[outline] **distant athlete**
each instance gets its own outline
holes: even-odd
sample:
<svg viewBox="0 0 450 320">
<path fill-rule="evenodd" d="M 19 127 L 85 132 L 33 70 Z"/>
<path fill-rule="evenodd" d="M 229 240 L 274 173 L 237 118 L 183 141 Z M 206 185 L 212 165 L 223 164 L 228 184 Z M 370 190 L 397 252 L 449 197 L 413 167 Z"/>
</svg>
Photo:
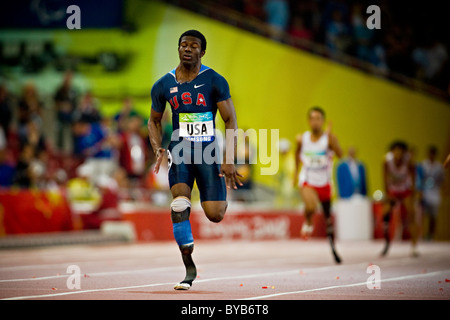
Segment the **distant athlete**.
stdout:
<svg viewBox="0 0 450 320">
<path fill-rule="evenodd" d="M 443 165 L 437 160 L 438 149 L 434 146 L 430 146 L 428 150 L 428 157 L 421 164 L 423 174 L 422 193 L 421 201 L 423 206 L 423 211 L 426 217 L 427 215 L 429 220 L 427 239 L 434 239 L 437 218 L 441 202 L 441 187 L 445 178 L 445 173 Z"/>
<path fill-rule="evenodd" d="M 414 204 L 415 184 L 415 175 L 416 169 L 408 152 L 408 147 L 406 143 L 402 141 L 395 141 L 390 148 L 390 152 L 388 152 L 383 163 L 384 179 L 386 194 L 385 206 L 383 218 L 384 224 L 385 246 L 382 252 L 382 256 L 385 256 L 388 252 L 390 245 L 389 225 L 393 214 L 394 207 L 397 205 L 404 211 L 411 236 L 412 248 L 411 256 L 417 256 L 416 246 L 417 242 L 417 228 L 415 218 Z"/>
<path fill-rule="evenodd" d="M 174 236 L 181 252 L 186 271 L 185 279 L 173 287 L 177 290 L 189 290 L 198 273 L 192 258 L 194 242 L 189 219 L 191 206 L 191 193 L 195 180 L 200 193 L 201 205 L 208 219 L 217 223 L 223 219 L 227 208 L 226 188 L 235 188 L 241 184 L 234 163 L 219 163 L 219 148 L 216 148 L 215 129 L 215 115 L 219 112 L 225 124 L 225 129 L 237 130 L 237 120 L 227 81 L 211 68 L 202 65 L 201 61 L 206 49 L 206 39 L 198 30 L 188 30 L 181 35 L 178 42 L 179 65 L 161 78 L 154 84 L 151 91 L 152 105 L 148 126 L 150 142 L 156 155 L 155 173 L 158 173 L 164 153 L 167 152 L 169 163 L 169 171 L 168 175 L 170 188 L 173 198 L 171 205 L 171 215 Z M 162 146 L 162 131 L 161 122 L 167 101 L 171 104 L 173 131 L 172 138 L 167 150 Z M 236 139 L 226 141 L 224 160 L 228 151 L 236 154 Z"/>
<path fill-rule="evenodd" d="M 297 146 L 295 156 L 296 161 L 294 181 L 300 187 L 300 193 L 305 205 L 305 221 L 302 227 L 301 233 L 303 237 L 310 237 L 313 231 L 313 227 L 312 218 L 320 202 L 326 221 L 326 230 L 331 246 L 333 255 L 336 262 L 340 264 L 341 260 L 336 251 L 334 245 L 334 232 L 331 215 L 331 181 L 332 161 L 333 153 L 340 158 L 342 157 L 342 152 L 337 139 L 331 132 L 326 132 L 323 128 L 325 121 L 325 113 L 323 109 L 319 107 L 313 107 L 308 112 L 308 117 L 309 125 L 311 130 L 297 136 Z M 303 165 L 299 174 L 299 168 L 300 164 Z"/>
</svg>

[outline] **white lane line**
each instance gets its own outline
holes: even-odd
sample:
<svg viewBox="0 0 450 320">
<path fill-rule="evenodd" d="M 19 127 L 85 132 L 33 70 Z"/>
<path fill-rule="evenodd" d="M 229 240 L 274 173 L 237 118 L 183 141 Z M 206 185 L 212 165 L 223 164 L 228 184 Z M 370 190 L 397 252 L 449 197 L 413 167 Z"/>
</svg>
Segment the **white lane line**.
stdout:
<svg viewBox="0 0 450 320">
<path fill-rule="evenodd" d="M 236 300 L 255 300 L 264 299 L 282 296 L 287 295 L 298 294 L 321 291 L 336 289 L 340 288 L 353 287 L 367 285 L 367 280 L 366 282 L 362 282 L 343 285 L 339 285 L 326 287 L 295 291 L 278 293 L 260 296 L 239 299 Z M 404 276 L 389 278 L 385 279 L 381 279 L 380 282 L 384 282 L 399 281 L 414 279 L 426 277 L 430 277 L 447 273 L 450 273 L 450 270 L 442 270 L 440 271 L 433 272 L 422 274 L 416 274 Z"/>
<path fill-rule="evenodd" d="M 99 276 L 109 276 L 150 272 L 157 272 L 161 271 L 182 269 L 182 266 L 166 266 L 162 267 L 132 270 L 126 270 L 103 272 L 83 272 L 90 277 Z M 333 265 L 318 267 L 304 267 L 306 268 L 298 267 L 297 272 L 301 271 L 311 273 L 337 270 L 339 269 L 351 267 L 367 267 L 370 262 L 358 262 L 360 263 Z M 35 281 L 54 279 L 62 279 L 70 276 L 73 274 L 58 274 L 60 275 L 24 278 L 0 279 L 0 283 L 16 282 Z M 384 261 L 380 264 L 384 267 L 389 266 L 407 263 L 411 263 L 411 257 L 404 257 L 402 258 Z M 255 262 L 259 263 L 261 260 L 246 260 L 242 261 L 229 262 L 236 266 L 252 266 Z M 265 265 L 269 265 L 277 263 L 282 263 L 287 260 L 284 258 L 276 258 L 263 261 Z M 217 266 L 222 266 L 228 262 L 220 263 L 202 263 L 202 268 L 209 268 Z M 59 264 L 57 265 L 66 269 L 69 265 L 77 263 L 65 263 L 63 264 Z M 297 259 L 291 259 L 289 263 L 295 263 Z M 300 265 L 302 261 L 298 260 Z M 54 265 L 46 265 L 49 266 L 54 267 Z"/>
<path fill-rule="evenodd" d="M 129 270 L 115 271 L 105 272 L 89 273 L 85 273 L 88 277 L 101 276 L 110 276 L 128 274 L 141 273 L 152 272 L 156 272 L 170 270 L 175 269 L 185 269 L 181 266 L 171 266 L 169 267 L 161 267 L 149 269 Z M 63 274 L 52 276 L 48 276 L 29 278 L 24 278 L 6 279 L 0 280 L 0 283 L 11 282 L 16 282 L 35 281 L 53 279 L 61 279 L 73 276 L 72 272 L 71 274 Z M 70 265 L 67 263 L 66 267 Z"/>
<path fill-rule="evenodd" d="M 113 291 L 130 289 L 151 287 L 158 286 L 168 285 L 172 285 L 175 283 L 157 283 L 155 284 L 149 284 L 132 286 L 118 287 L 98 289 L 80 290 L 65 292 L 55 293 L 43 295 L 21 296 L 0 299 L 1 300 L 22 300 L 27 299 L 46 298 L 67 295 L 87 293 L 109 291 Z M 230 276 L 213 278 L 197 280 L 194 282 L 199 283 L 206 282 L 249 278 L 268 277 L 284 275 L 292 275 L 299 274 L 300 268 L 295 268 L 297 269 L 291 270 L 246 275 Z M 307 273 L 316 272 L 320 272 L 347 267 L 363 267 L 368 265 L 367 262 L 354 264 L 344 265 L 328 266 L 307 268 L 301 269 Z"/>
<path fill-rule="evenodd" d="M 85 293 L 98 292 L 112 291 L 132 289 L 149 287 L 167 285 L 174 285 L 174 283 L 159 283 L 157 284 L 140 285 L 132 286 L 121 287 L 111 288 L 96 289 L 86 290 L 79 290 L 75 291 L 65 292 L 50 294 L 41 295 L 23 296 L 7 298 L 0 299 L 1 300 L 23 300 L 28 299 L 45 298 L 61 296 L 68 295 Z"/>
<path fill-rule="evenodd" d="M 152 268 L 133 270 L 127 270 L 103 272 L 83 272 L 90 277 L 97 276 L 109 276 L 149 272 L 157 272 L 161 271 L 183 269 L 182 264 L 177 266 L 169 266 Z M 367 262 L 343 265 L 333 265 L 318 267 L 297 268 L 297 273 L 301 270 L 309 273 L 312 272 L 319 272 L 333 270 L 337 268 L 344 267 L 367 266 Z M 73 274 L 58 274 L 60 275 L 24 278 L 0 279 L 0 283 L 34 281 L 54 279 L 63 279 L 71 276 Z M 227 262 L 234 266 L 253 266 L 257 263 L 262 262 L 259 260 L 246 260 L 242 261 Z M 217 266 L 222 266 L 228 263 L 226 262 L 219 263 L 202 263 L 200 268 L 211 268 Z M 275 259 L 264 260 L 265 265 L 285 262 L 286 258 L 275 258 Z M 71 263 L 60 264 L 66 270 Z M 295 258 L 289 262 L 295 262 Z"/>
<path fill-rule="evenodd" d="M 154 284 L 149 284 L 132 286 L 118 287 L 98 289 L 80 290 L 65 292 L 56 293 L 41 295 L 23 296 L 4 298 L 0 300 L 21 300 L 28 299 L 45 298 L 77 294 L 97 292 L 112 291 L 132 289 L 168 285 L 172 285 L 175 283 L 158 283 Z M 194 282 L 197 283 L 227 280 L 248 278 L 269 277 L 283 275 L 299 274 L 299 268 L 293 270 L 281 271 L 264 273 L 244 275 L 232 276 L 221 277 L 197 280 Z M 302 269 L 308 272 L 317 271 L 324 271 L 341 267 L 344 267 L 344 264 L 339 266 L 328 266 L 313 268 L 308 268 Z M 355 266 L 367 266 L 367 263 L 357 263 L 359 264 L 345 265 L 346 267 Z"/>
<path fill-rule="evenodd" d="M 125 290 L 132 289 L 153 287 L 158 286 L 173 285 L 173 283 L 157 283 L 152 284 L 129 286 L 97 289 L 81 290 L 41 295 L 21 296 L 0 299 L 1 300 L 20 300 L 56 297 L 60 296 L 87 293 Z M 238 300 L 256 300 L 291 294 L 296 294 L 319 291 L 329 290 L 339 288 L 362 286 L 367 284 L 367 282 L 361 282 L 352 284 L 324 287 L 298 291 L 287 292 L 249 298 L 237 299 Z M 299 269 L 296 270 L 266 273 L 247 275 L 233 276 L 212 278 L 208 279 L 196 280 L 197 283 L 203 282 L 220 281 L 225 280 L 249 278 L 268 277 L 280 275 L 297 274 Z M 450 270 L 443 270 L 424 274 L 417 274 L 391 278 L 383 279 L 380 281 L 383 282 L 398 281 L 414 279 L 439 275 L 446 273 L 450 273 Z"/>
<path fill-rule="evenodd" d="M 4 298 L 0 300 L 20 300 L 42 298 L 56 297 L 58 296 L 78 294 L 86 293 L 99 292 L 112 291 L 132 289 L 141 288 L 153 287 L 157 286 L 174 285 L 174 283 L 158 283 L 154 284 L 138 285 L 132 286 L 118 287 L 97 289 L 81 290 L 41 295 L 23 296 Z M 234 279 L 249 278 L 261 277 L 270 276 L 274 276 L 284 274 L 299 273 L 298 269 L 295 270 L 257 274 L 234 276 L 212 278 L 208 279 L 196 280 L 195 283 L 204 282 L 217 281 Z"/>
</svg>

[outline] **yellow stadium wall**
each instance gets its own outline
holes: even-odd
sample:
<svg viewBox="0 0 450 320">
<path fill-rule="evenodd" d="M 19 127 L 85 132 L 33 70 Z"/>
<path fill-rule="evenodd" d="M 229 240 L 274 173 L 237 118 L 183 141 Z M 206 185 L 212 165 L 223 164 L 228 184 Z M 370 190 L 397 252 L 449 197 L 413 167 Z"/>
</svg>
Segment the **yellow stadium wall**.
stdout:
<svg viewBox="0 0 450 320">
<path fill-rule="evenodd" d="M 101 49 L 111 48 L 132 54 L 133 60 L 124 72 L 114 75 L 101 73 L 88 75 L 94 94 L 111 96 L 140 95 L 146 97 L 135 100 L 137 108 L 147 118 L 150 110 L 150 88 L 155 81 L 178 64 L 177 43 L 180 34 L 189 29 L 198 29 L 205 34 L 208 44 L 203 63 L 213 68 L 228 80 L 237 112 L 239 127 L 246 128 L 280 129 L 280 138 L 286 138 L 293 142 L 297 133 L 307 130 L 306 113 L 309 107 L 316 105 L 323 107 L 344 150 L 351 146 L 356 146 L 360 158 L 368 168 L 369 192 L 383 188 L 381 166 L 383 157 L 392 139 L 403 139 L 417 148 L 417 160 L 423 160 L 428 145 L 435 144 L 439 149 L 441 158 L 449 151 L 450 105 L 421 93 L 307 53 L 266 39 L 193 13 L 156 2 L 135 0 L 127 2 L 127 15 L 137 23 L 139 31 L 128 35 L 118 30 L 102 31 L 95 30 L 61 31 L 55 34 L 57 40 L 65 43 L 71 52 L 96 52 Z M 102 102 L 102 111 L 109 116 L 120 108 L 120 102 L 109 101 Z M 257 175 L 254 179 L 267 184 L 273 183 L 273 177 Z"/>
</svg>

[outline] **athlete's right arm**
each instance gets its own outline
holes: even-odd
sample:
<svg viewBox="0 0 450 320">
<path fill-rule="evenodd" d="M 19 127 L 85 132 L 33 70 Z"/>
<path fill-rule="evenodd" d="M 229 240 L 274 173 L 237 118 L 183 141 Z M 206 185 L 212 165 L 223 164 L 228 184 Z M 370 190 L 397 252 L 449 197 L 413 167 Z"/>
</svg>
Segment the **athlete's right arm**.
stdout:
<svg viewBox="0 0 450 320">
<path fill-rule="evenodd" d="M 154 169 L 154 173 L 158 173 L 161 162 L 163 158 L 163 154 L 166 150 L 161 146 L 162 142 L 162 128 L 161 121 L 163 114 L 152 109 L 151 112 L 150 117 L 148 121 L 149 139 L 156 156 L 156 161 Z"/>
<path fill-rule="evenodd" d="M 299 168 L 301 161 L 300 156 L 302 145 L 302 136 L 300 133 L 296 138 L 296 142 L 295 161 L 295 166 L 294 175 L 293 179 L 294 187 L 298 185 Z"/>
<path fill-rule="evenodd" d="M 165 150 L 162 146 L 162 125 L 161 123 L 164 112 L 166 102 L 163 93 L 160 83 L 160 80 L 152 87 L 151 94 L 152 102 L 152 106 L 149 120 L 148 121 L 149 139 L 154 152 L 156 156 L 156 161 L 154 169 L 155 174 L 159 172 L 159 168 L 163 158 L 163 154 Z"/>
</svg>

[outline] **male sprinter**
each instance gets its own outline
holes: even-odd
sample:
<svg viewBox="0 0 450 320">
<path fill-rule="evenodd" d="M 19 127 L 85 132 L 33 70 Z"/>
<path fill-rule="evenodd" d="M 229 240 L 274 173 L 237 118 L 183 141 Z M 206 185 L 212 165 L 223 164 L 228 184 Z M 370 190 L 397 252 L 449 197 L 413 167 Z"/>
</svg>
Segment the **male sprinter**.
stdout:
<svg viewBox="0 0 450 320">
<path fill-rule="evenodd" d="M 411 155 L 408 152 L 408 147 L 406 143 L 402 141 L 394 141 L 391 146 L 385 158 L 383 165 L 383 172 L 386 195 L 383 217 L 384 224 L 385 246 L 381 254 L 383 256 L 387 255 L 390 245 L 389 227 L 394 207 L 399 204 L 406 214 L 406 218 L 411 236 L 412 248 L 410 256 L 417 257 L 418 253 L 416 248 L 417 242 L 417 227 L 415 219 L 414 201 L 415 189 L 415 175 L 416 169 L 411 159 Z"/>
<path fill-rule="evenodd" d="M 182 255 L 182 259 L 186 268 L 186 278 L 173 287 L 177 290 L 189 290 L 197 273 L 192 257 L 194 245 L 190 222 L 191 192 L 195 179 L 199 190 L 202 209 L 210 221 L 218 223 L 223 219 L 227 207 L 226 188 L 237 188 L 236 184 L 242 185 L 233 162 L 219 164 L 215 136 L 215 117 L 218 109 L 228 132 L 237 130 L 237 120 L 227 81 L 211 68 L 202 65 L 201 61 L 206 49 L 206 39 L 198 30 L 188 30 L 181 35 L 178 42 L 179 65 L 161 78 L 154 84 L 151 91 L 152 105 L 148 126 L 151 145 L 156 154 L 155 173 L 158 173 L 164 152 L 168 152 L 169 166 L 169 184 L 173 199 L 171 206 L 171 215 L 174 236 Z M 167 101 L 171 104 L 173 131 L 172 138 L 167 150 L 162 145 L 162 131 L 161 122 Z M 235 154 L 236 138 L 227 140 L 224 159 L 227 159 L 227 152 Z"/>
<path fill-rule="evenodd" d="M 331 204 L 331 185 L 332 155 L 329 151 L 333 151 L 339 159 L 343 155 L 337 139 L 331 132 L 325 132 L 323 128 L 325 120 L 325 113 L 323 109 L 319 107 L 312 107 L 308 112 L 308 117 L 309 125 L 311 130 L 297 136 L 297 146 L 295 156 L 296 163 L 295 170 L 294 183 L 300 187 L 300 193 L 305 205 L 305 220 L 301 232 L 303 237 L 309 237 L 313 232 L 312 217 L 320 201 L 326 221 L 326 230 L 331 246 L 333 255 L 336 263 L 340 263 L 342 261 L 336 252 L 334 245 L 334 234 L 330 210 Z M 301 171 L 299 175 L 299 166 L 302 163 Z"/>
</svg>

